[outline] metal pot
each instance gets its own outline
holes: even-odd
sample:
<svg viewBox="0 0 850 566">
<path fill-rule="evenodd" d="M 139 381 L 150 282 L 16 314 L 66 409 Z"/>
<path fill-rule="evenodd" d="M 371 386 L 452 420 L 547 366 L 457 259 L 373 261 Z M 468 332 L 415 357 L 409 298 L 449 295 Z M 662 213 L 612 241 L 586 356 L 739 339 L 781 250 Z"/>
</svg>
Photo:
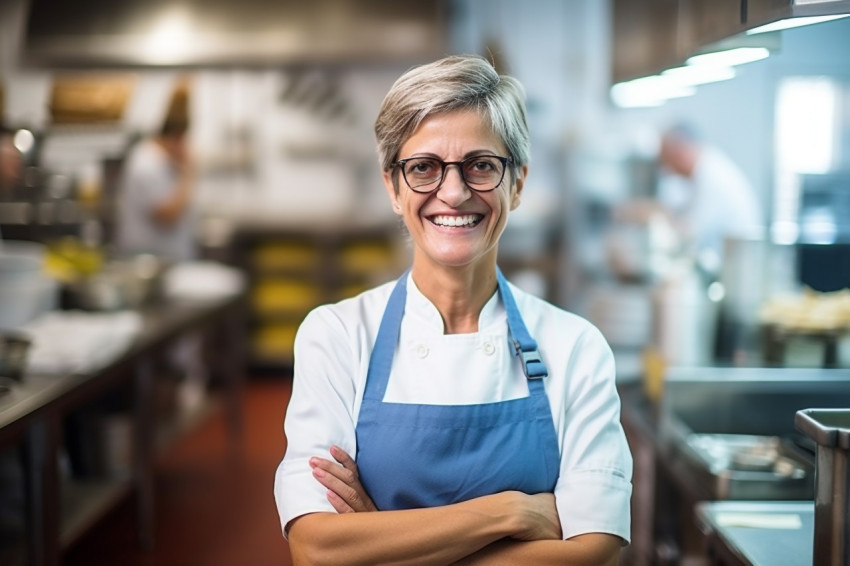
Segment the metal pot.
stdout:
<svg viewBox="0 0 850 566">
<path fill-rule="evenodd" d="M 168 264 L 153 255 L 143 254 L 128 259 L 110 262 L 103 270 L 79 281 L 72 286 L 73 301 L 77 307 L 88 310 L 107 311 L 142 308 L 160 299 L 162 294 L 162 280 Z"/>
</svg>

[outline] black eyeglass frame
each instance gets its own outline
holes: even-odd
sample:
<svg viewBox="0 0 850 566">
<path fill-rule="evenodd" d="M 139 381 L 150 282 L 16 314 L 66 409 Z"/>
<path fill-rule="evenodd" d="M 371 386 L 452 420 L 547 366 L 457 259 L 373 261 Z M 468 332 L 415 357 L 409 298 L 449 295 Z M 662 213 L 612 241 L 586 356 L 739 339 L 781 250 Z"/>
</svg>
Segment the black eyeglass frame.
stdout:
<svg viewBox="0 0 850 566">
<path fill-rule="evenodd" d="M 473 191 L 482 193 L 487 192 L 491 192 L 501 185 L 509 165 L 512 166 L 514 162 L 513 158 L 509 156 L 507 157 L 490 154 L 472 155 L 460 161 L 444 161 L 436 157 L 422 156 L 411 157 L 398 160 L 393 164 L 393 168 L 399 168 L 403 179 L 410 190 L 422 194 L 427 194 L 435 191 L 439 189 L 444 181 L 447 168 L 451 165 L 457 165 L 462 181 Z M 502 175 L 498 182 L 492 187 L 488 189 L 479 189 L 474 187 L 465 177 L 463 165 L 468 161 L 481 158 L 496 158 L 502 165 Z M 440 163 L 442 167 L 441 174 L 436 184 L 433 188 L 426 190 L 421 190 L 418 188 L 427 185 L 418 185 L 414 188 L 408 181 L 404 169 L 404 165 L 409 162 L 421 159 L 429 159 Z"/>
</svg>

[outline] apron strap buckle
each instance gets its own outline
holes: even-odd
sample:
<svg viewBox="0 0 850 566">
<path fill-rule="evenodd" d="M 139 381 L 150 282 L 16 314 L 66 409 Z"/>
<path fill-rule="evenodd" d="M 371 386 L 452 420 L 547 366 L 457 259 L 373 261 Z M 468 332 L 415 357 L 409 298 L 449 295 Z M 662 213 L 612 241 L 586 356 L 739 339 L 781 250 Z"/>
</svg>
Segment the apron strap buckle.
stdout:
<svg viewBox="0 0 850 566">
<path fill-rule="evenodd" d="M 529 350 L 523 350 L 519 342 L 514 339 L 514 345 L 516 354 L 520 359 L 523 371 L 527 379 L 532 380 L 541 379 L 549 375 L 545 365 L 542 360 L 537 348 Z"/>
</svg>

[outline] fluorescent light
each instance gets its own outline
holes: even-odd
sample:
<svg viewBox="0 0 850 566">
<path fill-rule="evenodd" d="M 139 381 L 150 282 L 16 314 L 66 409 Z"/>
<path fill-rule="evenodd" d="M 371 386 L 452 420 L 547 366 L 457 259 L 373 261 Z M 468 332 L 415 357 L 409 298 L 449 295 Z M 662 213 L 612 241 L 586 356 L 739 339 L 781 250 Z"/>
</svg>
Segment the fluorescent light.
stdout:
<svg viewBox="0 0 850 566">
<path fill-rule="evenodd" d="M 671 78 L 658 75 L 654 75 L 616 84 L 612 87 L 610 93 L 615 104 L 622 108 L 661 106 L 667 99 L 691 96 L 696 92 L 692 86 L 684 86 Z"/>
<path fill-rule="evenodd" d="M 838 137 L 837 129 L 841 96 L 841 90 L 834 80 L 826 77 L 788 77 L 780 81 L 776 99 L 775 129 L 777 142 L 776 155 L 783 168 L 798 173 L 822 174 L 831 171 L 834 166 L 836 148 L 834 142 Z"/>
<path fill-rule="evenodd" d="M 735 77 L 736 73 L 732 67 L 705 65 L 688 65 L 680 67 L 672 68 L 664 71 L 661 75 L 671 79 L 684 86 L 692 86 L 731 79 Z"/>
<path fill-rule="evenodd" d="M 780 20 L 745 31 L 747 35 L 751 35 L 787 29 L 820 23 L 848 17 L 850 14 L 838 14 L 840 15 L 817 16 L 799 17 Z"/>
<path fill-rule="evenodd" d="M 694 56 L 690 58 L 686 61 L 688 65 L 708 65 L 718 67 L 739 65 L 756 61 L 769 57 L 769 49 L 761 47 L 742 47 L 722 51 L 718 51 Z"/>
</svg>

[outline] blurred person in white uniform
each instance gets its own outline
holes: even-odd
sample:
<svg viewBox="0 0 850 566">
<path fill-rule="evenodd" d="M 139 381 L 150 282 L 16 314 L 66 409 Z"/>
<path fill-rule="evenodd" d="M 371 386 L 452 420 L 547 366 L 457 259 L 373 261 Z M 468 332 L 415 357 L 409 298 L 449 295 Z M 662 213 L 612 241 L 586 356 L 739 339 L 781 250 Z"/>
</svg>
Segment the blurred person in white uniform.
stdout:
<svg viewBox="0 0 850 566">
<path fill-rule="evenodd" d="M 719 270 L 726 238 L 745 238 L 762 237 L 764 228 L 762 209 L 756 191 L 740 168 L 725 154 L 715 147 L 701 141 L 692 128 L 686 125 L 675 125 L 662 134 L 658 158 L 660 169 L 657 200 L 642 199 L 626 203 L 615 212 L 615 217 L 621 220 L 645 222 L 654 214 L 663 214 L 677 233 L 685 250 L 692 255 L 701 267 L 715 273 Z"/>
<path fill-rule="evenodd" d="M 375 125 L 384 184 L 394 212 L 403 219 L 413 250 L 412 266 L 401 278 L 335 304 L 320 306 L 305 318 L 296 336 L 293 391 L 284 422 L 288 449 L 277 471 L 274 490 L 282 529 L 296 563 L 420 564 L 479 563 L 608 565 L 616 563 L 622 546 L 629 541 L 632 460 L 621 424 L 613 355 L 601 333 L 588 322 L 506 282 L 496 263 L 499 241 L 511 212 L 519 206 L 528 169 L 530 151 L 523 86 L 478 56 L 455 56 L 412 69 L 399 78 L 385 98 Z"/>
<path fill-rule="evenodd" d="M 166 119 L 157 134 L 139 142 L 131 149 L 124 166 L 118 198 L 117 247 L 120 255 L 131 255 L 141 253 L 151 253 L 170 262 L 180 262 L 195 259 L 197 253 L 195 240 L 196 212 L 192 202 L 195 182 L 195 167 L 187 144 L 188 122 L 183 119 Z"/>
<path fill-rule="evenodd" d="M 196 238 L 197 213 L 193 199 L 196 177 L 195 164 L 188 145 L 189 122 L 180 111 L 175 118 L 170 112 L 157 134 L 140 141 L 130 151 L 123 169 L 117 204 L 118 214 L 116 241 L 118 255 L 126 257 L 141 254 L 152 254 L 170 264 L 192 261 L 198 258 Z M 202 336 L 196 333 L 182 337 L 169 351 L 169 362 L 172 369 L 182 381 L 179 393 L 181 402 L 190 407 L 197 406 L 202 399 L 207 378 L 207 372 L 203 361 Z"/>
</svg>

